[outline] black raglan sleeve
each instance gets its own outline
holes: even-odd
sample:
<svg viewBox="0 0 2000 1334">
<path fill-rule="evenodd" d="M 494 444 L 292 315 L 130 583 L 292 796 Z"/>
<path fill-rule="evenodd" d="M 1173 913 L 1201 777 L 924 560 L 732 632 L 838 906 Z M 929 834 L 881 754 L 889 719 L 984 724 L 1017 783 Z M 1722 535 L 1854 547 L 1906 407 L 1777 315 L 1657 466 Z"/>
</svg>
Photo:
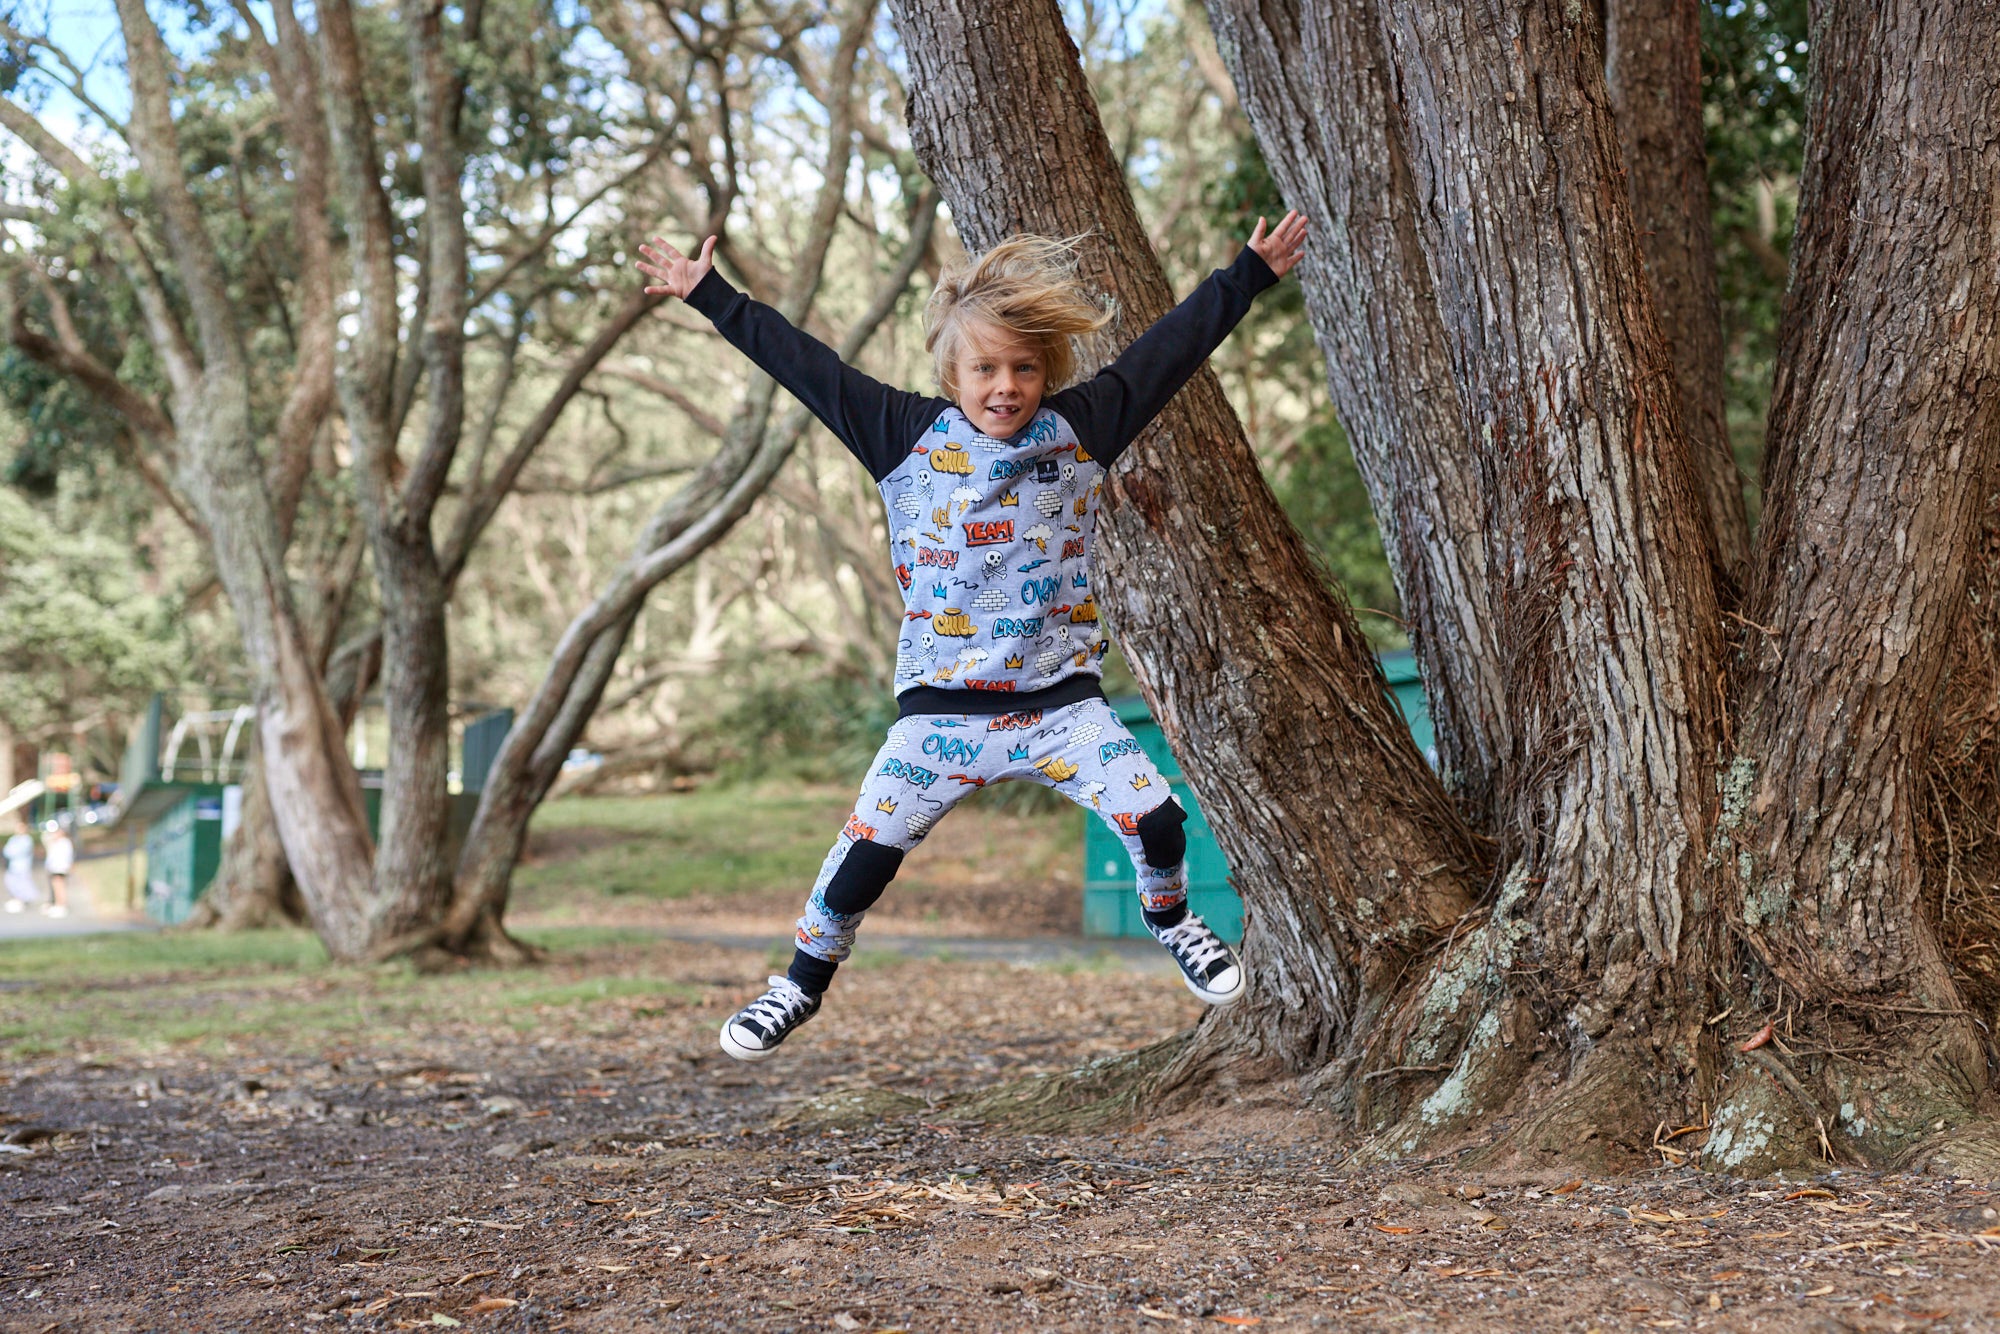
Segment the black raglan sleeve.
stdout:
<svg viewBox="0 0 2000 1334">
<path fill-rule="evenodd" d="M 713 268 L 686 298 L 687 304 L 711 320 L 723 336 L 805 405 L 880 481 L 902 462 L 912 447 L 948 404 L 945 400 L 894 389 L 844 364 L 833 350 L 789 322 L 778 311 L 737 291 Z"/>
<path fill-rule="evenodd" d="M 1127 448 L 1243 318 L 1256 296 L 1279 281 L 1260 255 L 1246 246 L 1229 268 L 1215 271 L 1189 296 L 1151 326 L 1113 362 L 1092 379 L 1051 396 L 1047 404 L 1069 422 L 1088 454 L 1108 466 Z"/>
</svg>

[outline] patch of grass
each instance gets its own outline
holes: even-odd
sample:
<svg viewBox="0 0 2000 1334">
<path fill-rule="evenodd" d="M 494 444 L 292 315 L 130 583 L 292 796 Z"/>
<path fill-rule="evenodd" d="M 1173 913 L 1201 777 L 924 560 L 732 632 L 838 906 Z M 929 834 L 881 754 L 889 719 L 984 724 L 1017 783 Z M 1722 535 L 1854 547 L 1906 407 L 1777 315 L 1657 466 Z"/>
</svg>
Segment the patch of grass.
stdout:
<svg viewBox="0 0 2000 1334">
<path fill-rule="evenodd" d="M 420 1029 L 501 1025 L 523 1032 L 555 1020 L 578 1027 L 627 1024 L 635 1000 L 698 1000 L 701 989 L 650 974 L 635 946 L 653 938 L 651 933 L 627 930 L 545 928 L 531 934 L 555 956 L 545 968 L 425 974 L 407 966 L 358 967 L 333 964 L 307 931 L 277 931 L 234 934 L 132 934 L 19 942 L 0 946 L 0 976 L 23 984 L 0 992 L 0 1054 L 9 1060 L 77 1050 L 136 1053 L 179 1047 L 220 1054 L 238 1042 L 255 1040 L 304 1051 L 344 1045 L 399 1045 Z M 595 976 L 576 977 L 578 963 L 593 968 Z"/>
<path fill-rule="evenodd" d="M 295 971 L 325 966 L 329 958 L 317 938 L 304 930 L 276 930 L 237 933 L 140 931 L 68 937 L 50 937 L 0 943 L 0 979 L 15 981 L 57 980 L 76 983 L 153 976 L 173 973 Z"/>
<path fill-rule="evenodd" d="M 852 793 L 822 788 L 786 789 L 728 786 L 663 796 L 572 798 L 545 804 L 535 815 L 534 830 L 551 852 L 546 861 L 521 867 L 514 880 L 518 901 L 540 907 L 556 907 L 563 898 L 581 892 L 666 900 L 699 895 L 721 896 L 782 886 L 809 885 L 852 808 Z"/>
</svg>

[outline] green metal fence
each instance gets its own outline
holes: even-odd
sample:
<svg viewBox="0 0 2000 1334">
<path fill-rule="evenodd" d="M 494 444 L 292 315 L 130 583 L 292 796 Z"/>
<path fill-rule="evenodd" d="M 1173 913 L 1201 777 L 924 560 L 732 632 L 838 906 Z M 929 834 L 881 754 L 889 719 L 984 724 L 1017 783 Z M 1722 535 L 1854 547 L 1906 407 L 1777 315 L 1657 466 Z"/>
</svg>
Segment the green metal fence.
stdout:
<svg viewBox="0 0 2000 1334">
<path fill-rule="evenodd" d="M 1224 937 L 1234 942 L 1242 936 L 1243 914 L 1240 898 L 1229 883 L 1229 868 L 1175 758 L 1143 700 L 1134 697 L 1111 702 L 1113 709 L 1168 780 L 1171 792 L 1187 812 L 1189 906 Z M 1083 930 L 1086 937 L 1145 936 L 1146 932 L 1134 887 L 1135 871 L 1122 843 L 1101 820 L 1089 819 L 1085 830 Z M 1388 688 L 1401 709 L 1419 749 L 1435 764 L 1435 743 L 1428 707 L 1411 653 L 1404 651 L 1382 655 L 1381 662 Z"/>
</svg>

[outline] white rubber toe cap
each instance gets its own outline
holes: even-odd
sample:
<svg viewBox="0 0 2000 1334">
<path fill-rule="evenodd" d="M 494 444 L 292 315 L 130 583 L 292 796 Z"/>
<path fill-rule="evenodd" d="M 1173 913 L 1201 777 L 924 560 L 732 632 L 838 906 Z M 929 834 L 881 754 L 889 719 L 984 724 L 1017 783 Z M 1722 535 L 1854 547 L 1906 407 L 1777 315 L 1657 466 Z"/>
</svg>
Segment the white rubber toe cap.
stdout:
<svg viewBox="0 0 2000 1334">
<path fill-rule="evenodd" d="M 1210 1005 L 1222 1005 L 1234 1001 L 1244 992 L 1246 977 L 1240 965 L 1230 965 L 1203 985 L 1184 975 L 1183 979 L 1192 993 L 1198 998 Z"/>
<path fill-rule="evenodd" d="M 748 1030 L 740 1028 L 733 1020 L 724 1025 L 720 1033 L 720 1046 L 725 1053 L 738 1060 L 749 1062 L 761 1061 L 775 1054 L 778 1046 L 764 1047 L 757 1044 L 757 1036 Z"/>
</svg>

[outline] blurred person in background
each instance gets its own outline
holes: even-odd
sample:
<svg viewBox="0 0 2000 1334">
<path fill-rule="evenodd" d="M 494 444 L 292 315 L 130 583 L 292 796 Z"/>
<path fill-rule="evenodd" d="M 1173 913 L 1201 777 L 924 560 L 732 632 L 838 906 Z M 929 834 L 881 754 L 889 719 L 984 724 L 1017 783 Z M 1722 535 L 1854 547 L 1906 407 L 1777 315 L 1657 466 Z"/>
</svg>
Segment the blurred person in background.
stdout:
<svg viewBox="0 0 2000 1334">
<path fill-rule="evenodd" d="M 44 859 L 50 890 L 50 900 L 42 909 L 45 915 L 59 918 L 67 915 L 67 880 L 74 867 L 75 855 L 74 845 L 67 831 L 57 822 L 52 820 L 46 824 L 43 837 Z"/>
<path fill-rule="evenodd" d="M 35 843 L 25 816 L 17 816 L 14 821 L 14 831 L 0 851 L 5 860 L 4 887 L 6 893 L 5 910 L 11 913 L 22 912 L 26 904 L 38 899 L 33 874 Z"/>
</svg>

